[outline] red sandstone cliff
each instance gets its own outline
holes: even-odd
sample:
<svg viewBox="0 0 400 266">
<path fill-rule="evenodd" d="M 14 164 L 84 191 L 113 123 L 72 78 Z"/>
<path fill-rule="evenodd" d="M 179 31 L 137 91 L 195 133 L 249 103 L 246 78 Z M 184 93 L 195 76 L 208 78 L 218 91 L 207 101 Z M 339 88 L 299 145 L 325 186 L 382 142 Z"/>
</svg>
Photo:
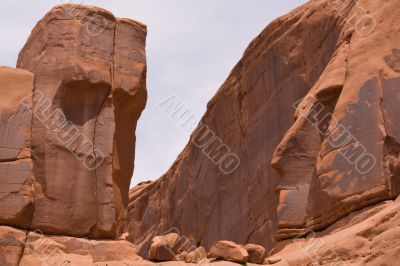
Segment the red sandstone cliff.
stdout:
<svg viewBox="0 0 400 266">
<path fill-rule="evenodd" d="M 0 67 L 0 90 L 5 97 L 0 100 L 0 265 L 131 265 L 135 266 L 186 265 L 181 261 L 153 263 L 138 257 L 138 248 L 145 257 L 152 237 L 173 232 L 180 233 L 155 238 L 150 253 L 156 262 L 162 258 L 194 260 L 201 255 L 211 265 L 238 265 L 232 262 L 213 260 L 219 258 L 242 263 L 265 258 L 263 248 L 255 245 L 241 246 L 226 240 L 263 245 L 269 254 L 264 264 L 277 266 L 328 265 L 397 265 L 400 234 L 399 194 L 400 190 L 399 162 L 400 138 L 398 107 L 400 103 L 400 33 L 399 3 L 393 0 L 379 1 L 368 0 L 348 1 L 313 0 L 270 24 L 250 45 L 223 85 L 208 105 L 208 110 L 193 134 L 189 143 L 168 172 L 156 181 L 141 184 L 128 193 L 133 167 L 136 123 L 146 103 L 145 26 L 132 20 L 116 18 L 103 9 L 78 5 L 64 5 L 53 8 L 35 27 L 18 60 L 18 69 Z M 165 247 L 182 241 L 208 248 L 200 248 L 189 254 L 169 254 Z M 120 234 L 129 230 L 128 241 Z M 169 102 L 166 108 L 174 108 L 174 102 Z"/>
<path fill-rule="evenodd" d="M 37 24 L 20 54 L 17 66 L 35 73 L 35 85 L 33 102 L 35 110 L 32 125 L 34 207 L 32 222 L 25 225 L 50 233 L 107 238 L 117 236 L 124 227 L 128 200 L 127 195 L 133 168 L 136 123 L 146 103 L 146 60 L 144 51 L 146 32 L 146 27 L 138 22 L 116 18 L 109 12 L 101 9 L 72 5 L 63 5 L 53 9 Z M 49 126 L 49 120 L 58 120 L 60 115 L 69 123 L 57 123 L 54 129 Z M 50 101 L 51 106 L 47 106 L 46 100 Z"/>
<path fill-rule="evenodd" d="M 54 8 L 37 24 L 19 56 L 18 69 L 0 68 L 0 87 L 3 97 L 0 103 L 0 143 L 0 265 L 9 265 L 89 265 L 100 263 L 118 263 L 141 260 L 134 245 L 124 240 L 115 241 L 123 232 L 126 220 L 129 185 L 133 170 L 136 123 L 146 103 L 146 63 L 145 50 L 146 26 L 132 20 L 115 18 L 111 13 L 100 8 L 77 5 L 62 5 Z M 92 239 L 113 239 L 99 241 L 73 237 L 88 237 Z"/>
<path fill-rule="evenodd" d="M 271 23 L 249 46 L 241 59 L 209 104 L 207 111 L 199 126 L 194 132 L 189 143 L 169 171 L 158 180 L 131 190 L 129 209 L 129 239 L 147 251 L 149 238 L 174 228 L 207 248 L 215 241 L 225 239 L 244 244 L 248 242 L 262 244 L 270 251 L 279 240 L 304 235 L 327 227 L 352 212 L 385 200 L 394 199 L 399 193 L 398 158 L 399 154 L 400 132 L 396 123 L 398 114 L 400 77 L 399 70 L 399 19 L 397 15 L 400 8 L 398 1 L 338 1 L 316 0 L 308 3 Z M 231 173 L 225 174 L 221 166 L 227 147 L 240 158 L 240 166 Z"/>
</svg>

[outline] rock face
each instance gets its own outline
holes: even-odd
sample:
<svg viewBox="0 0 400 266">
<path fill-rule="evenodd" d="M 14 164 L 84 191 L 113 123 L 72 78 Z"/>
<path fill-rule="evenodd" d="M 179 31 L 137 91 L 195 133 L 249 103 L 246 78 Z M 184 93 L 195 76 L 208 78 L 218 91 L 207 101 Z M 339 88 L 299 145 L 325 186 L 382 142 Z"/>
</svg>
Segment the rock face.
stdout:
<svg viewBox="0 0 400 266">
<path fill-rule="evenodd" d="M 41 230 L 46 233 L 97 238 L 114 238 L 124 230 L 129 186 L 133 170 L 136 123 L 146 103 L 146 69 L 145 48 L 146 26 L 132 20 L 115 18 L 111 13 L 99 8 L 76 5 L 62 5 L 54 8 L 37 24 L 19 56 L 18 67 L 34 73 L 35 77 L 33 105 L 32 137 L 27 136 L 26 141 L 22 141 L 15 136 L 14 148 L 30 150 L 30 139 L 32 144 L 33 177 L 29 176 L 30 160 L 0 166 L 22 171 L 15 178 L 21 183 L 29 179 L 33 183 L 35 199 L 33 203 L 29 197 L 30 189 L 17 187 L 9 189 L 25 196 L 19 199 L 22 211 L 30 214 L 21 214 L 11 209 L 9 216 L 20 216 L 26 217 L 22 225 Z M 25 83 L 19 85 L 25 97 L 32 93 L 32 77 L 28 76 Z M 21 120 L 26 130 L 30 130 L 30 120 Z M 3 158 L 11 161 L 16 150 L 7 150 L 10 158 Z M 15 106 L 10 106 L 11 114 L 16 112 Z M 1 154 L 7 156 L 6 150 L 1 149 Z M 30 158 L 29 154 L 23 156 Z"/>
<path fill-rule="evenodd" d="M 400 2 L 394 0 L 380 1 L 367 0 L 349 1 L 314 0 L 270 24 L 250 45 L 242 58 L 208 106 L 208 110 L 185 149 L 168 172 L 157 181 L 143 183 L 128 192 L 133 167 L 136 123 L 146 103 L 145 26 L 135 21 L 117 18 L 103 9 L 78 5 L 63 5 L 54 8 L 38 23 L 20 54 L 17 69 L 0 67 L 0 92 L 7 97 L 0 100 L 0 265 L 175 265 L 233 265 L 263 262 L 267 250 L 270 256 L 265 262 L 276 266 L 317 265 L 393 265 L 398 262 L 400 231 L 400 132 L 398 107 L 400 103 L 400 17 Z M 138 248 L 151 259 L 159 264 L 145 261 L 138 256 Z M 204 250 L 203 246 L 210 250 L 208 260 Z M 128 242 L 122 237 L 129 231 Z"/>
<path fill-rule="evenodd" d="M 209 257 L 218 259 L 222 259 L 228 261 L 236 262 L 245 264 L 248 260 L 249 259 L 249 255 L 244 247 L 241 246 L 231 241 L 218 241 L 218 242 L 214 244 L 211 248 L 209 252 Z"/>
<path fill-rule="evenodd" d="M 394 199 L 400 192 L 400 179 L 398 166 L 400 131 L 395 122 L 400 104 L 400 74 L 391 62 L 399 59 L 395 45 L 400 39 L 398 34 L 391 34 L 383 25 L 393 23 L 397 25 L 400 20 L 395 14 L 394 10 L 399 10 L 400 6 L 398 2 L 388 0 L 383 6 L 374 1 L 361 1 L 364 10 L 376 10 L 370 15 L 371 19 L 364 27 L 371 27 L 371 33 L 365 37 L 356 26 L 355 31 L 346 27 L 342 30 L 342 37 L 330 62 L 321 76 L 306 96 L 299 104 L 296 114 L 296 120 L 277 148 L 272 160 L 273 165 L 281 175 L 278 215 L 279 229 L 277 235 L 278 239 L 290 237 L 325 228 L 351 212 L 387 199 Z M 350 15 L 358 15 L 359 8 L 349 5 Z M 383 42 L 375 41 L 384 38 Z"/>
<path fill-rule="evenodd" d="M 38 23 L 20 54 L 18 64 L 19 69 L 0 67 L 0 90 L 3 97 L 0 101 L 0 232 L 0 265 L 121 265 L 154 265 L 138 257 L 136 246 L 125 240 L 93 240 L 76 237 L 105 238 L 115 238 L 123 232 L 125 226 L 129 187 L 133 169 L 136 124 L 146 103 L 146 67 L 145 50 L 146 26 L 134 21 L 115 18 L 111 13 L 98 8 L 79 5 L 63 5 L 54 8 Z"/>
<path fill-rule="evenodd" d="M 132 244 L 126 241 L 118 241 L 114 240 L 104 241 L 100 241 L 62 236 L 51 236 L 45 235 L 39 230 L 28 232 L 8 227 L 0 226 L 0 265 L 11 266 L 17 265 L 26 266 L 59 265 L 122 265 L 151 265 L 151 263 L 147 263 L 138 256 L 136 247 Z"/>
<path fill-rule="evenodd" d="M 400 2 L 392 0 L 381 2 L 370 0 L 350 1 L 313 0 L 271 23 L 250 45 L 228 78 L 208 105 L 208 109 L 199 126 L 194 132 L 190 142 L 167 173 L 155 182 L 142 185 L 131 192 L 128 219 L 129 239 L 141 247 L 141 255 L 147 250 L 151 237 L 174 227 L 188 237 L 193 237 L 201 245 L 209 248 L 213 242 L 224 239 L 240 243 L 254 243 L 262 245 L 269 250 L 276 245 L 277 240 L 301 236 L 316 230 L 322 230 L 352 212 L 382 201 L 395 198 L 399 193 L 400 180 L 398 162 L 400 147 L 400 129 L 396 123 L 398 114 L 400 78 L 399 64 L 400 54 L 398 47 L 400 27 L 398 14 Z M 231 166 L 240 161 L 239 167 L 224 167 L 227 150 L 238 156 L 230 158 Z"/>
<path fill-rule="evenodd" d="M 27 108 L 32 107 L 32 100 L 26 97 L 32 94 L 34 82 L 33 74 L 24 70 L 0 67 L 0 93 L 5 96 L 0 101 L 0 208 L 0 224 L 7 225 L 13 225 L 23 227 L 29 223 L 32 216 L 33 200 L 33 190 L 32 183 L 33 181 L 31 143 L 31 132 L 32 114 Z"/>
<path fill-rule="evenodd" d="M 321 232 L 310 234 L 306 239 L 302 238 L 287 241 L 275 250 L 273 255 L 267 259 L 267 265 L 282 266 L 325 265 L 336 265 L 341 266 L 354 265 L 397 265 L 399 261 L 398 259 L 400 240 L 400 231 L 398 227 L 400 223 L 400 200 L 395 201 L 389 201 L 352 214 L 332 226 Z"/>
</svg>

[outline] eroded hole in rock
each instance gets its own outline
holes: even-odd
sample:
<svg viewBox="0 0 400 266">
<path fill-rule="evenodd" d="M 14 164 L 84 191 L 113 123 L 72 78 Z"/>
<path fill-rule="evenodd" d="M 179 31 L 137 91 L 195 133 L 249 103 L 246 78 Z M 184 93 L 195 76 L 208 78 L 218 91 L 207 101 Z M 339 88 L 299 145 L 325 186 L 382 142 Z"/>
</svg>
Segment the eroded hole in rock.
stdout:
<svg viewBox="0 0 400 266">
<path fill-rule="evenodd" d="M 56 95 L 53 102 L 54 106 L 61 109 L 66 117 L 66 119 L 76 125 L 83 125 L 97 116 L 104 102 L 107 98 L 111 90 L 111 85 L 104 83 L 93 84 L 87 81 L 72 81 L 62 85 Z"/>
</svg>

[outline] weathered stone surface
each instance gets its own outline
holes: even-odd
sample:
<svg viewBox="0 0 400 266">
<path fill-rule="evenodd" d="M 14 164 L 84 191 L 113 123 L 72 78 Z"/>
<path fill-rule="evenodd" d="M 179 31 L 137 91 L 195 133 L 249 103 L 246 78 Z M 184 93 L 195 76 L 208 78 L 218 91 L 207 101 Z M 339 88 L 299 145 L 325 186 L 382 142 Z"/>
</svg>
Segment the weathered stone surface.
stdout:
<svg viewBox="0 0 400 266">
<path fill-rule="evenodd" d="M 139 184 L 135 187 L 130 190 L 129 194 L 128 217 L 126 227 L 126 231 L 131 232 L 135 230 L 136 231 L 135 236 L 139 238 L 134 241 L 132 233 L 128 234 L 128 240 L 134 243 L 142 243 L 142 247 L 140 251 L 140 256 L 146 257 L 148 253 L 152 239 L 155 235 L 151 234 L 147 234 L 147 230 L 154 230 L 158 226 L 155 224 L 153 224 L 153 219 L 151 222 L 143 223 L 144 220 L 142 219 L 144 214 L 151 209 L 155 210 L 151 215 L 156 215 L 157 206 L 158 202 L 152 202 L 149 200 L 153 192 L 156 193 L 158 189 L 155 182 L 150 181 L 148 182 L 144 182 Z M 166 231 L 163 231 L 159 233 L 160 235 Z M 143 226 L 145 224 L 148 226 Z"/>
<path fill-rule="evenodd" d="M 248 244 L 246 245 L 245 246 L 245 250 L 246 249 L 249 255 L 249 257 L 248 261 L 251 263 L 259 264 L 263 264 L 266 257 L 266 251 L 264 247 L 257 245 L 252 244 Z"/>
<path fill-rule="evenodd" d="M 47 236 L 37 231 L 35 232 L 29 232 L 27 239 L 26 246 L 21 261 L 19 265 L 24 266 L 59 265 L 94 265 L 98 266 L 115 265 L 146 265 L 146 262 L 141 259 L 137 254 L 137 250 L 134 245 L 126 241 L 118 241 L 114 240 L 104 241 L 89 240 L 87 239 L 61 236 Z M 152 265 L 148 263 L 147 265 Z"/>
<path fill-rule="evenodd" d="M 33 164 L 35 195 L 34 212 L 31 226 L 46 233 L 99 238 L 115 237 L 123 231 L 125 224 L 129 185 L 133 170 L 136 123 L 146 103 L 146 68 L 145 49 L 146 27 L 140 23 L 126 19 L 115 18 L 111 13 L 100 8 L 69 4 L 55 7 L 37 24 L 19 56 L 18 67 L 29 70 L 35 74 L 34 114 L 32 130 Z"/>
<path fill-rule="evenodd" d="M 400 103 L 398 93 L 400 74 L 393 69 L 392 58 L 396 57 L 395 45 L 400 39 L 399 34 L 391 34 L 385 25 L 398 25 L 399 19 L 394 10 L 400 10 L 399 2 L 387 1 L 384 6 L 374 1 L 362 1 L 361 5 L 366 10 L 374 10 L 373 19 L 382 22 L 374 27 L 370 34 L 365 36 L 353 28 L 344 27 L 334 55 L 319 80 L 300 103 L 296 113 L 296 120 L 277 148 L 272 161 L 273 165 L 281 174 L 282 180 L 280 186 L 280 203 L 278 209 L 279 230 L 277 234 L 278 239 L 302 234 L 311 230 L 320 230 L 353 211 L 387 199 L 395 198 L 400 192 L 398 169 L 399 145 L 400 130 L 393 122 L 398 115 L 397 109 Z M 349 15 L 357 16 L 360 8 L 349 5 Z"/>
<path fill-rule="evenodd" d="M 0 67 L 0 92 L 4 97 L 0 100 L 1 122 L 1 126 L 0 130 L 1 135 L 0 142 L 0 160 L 3 161 L 21 159 L 30 157 L 31 134 L 30 132 L 32 115 L 27 109 L 32 108 L 32 101 L 28 96 L 33 94 L 34 77 L 32 73 L 24 70 L 5 67 Z"/>
<path fill-rule="evenodd" d="M 369 209 L 363 210 L 341 220 L 332 226 L 321 232 L 311 234 L 305 239 L 288 240 L 284 246 L 276 250 L 272 256 L 267 259 L 270 263 L 266 265 L 283 266 L 324 265 L 387 265 L 398 265 L 398 259 L 400 240 L 400 231 L 399 227 L 400 221 L 400 203 L 391 201 L 374 207 Z"/>
<path fill-rule="evenodd" d="M 20 261 L 21 256 L 23 252 L 26 238 L 26 232 L 24 231 L 4 226 L 0 226 L 0 265 L 8 266 L 12 266 L 17 265 Z"/>
<path fill-rule="evenodd" d="M 189 263 L 182 261 L 169 261 L 165 262 L 153 263 L 146 261 L 141 261 L 135 262 L 134 266 L 157 266 L 155 265 L 162 266 L 240 266 L 244 264 L 227 261 L 212 259 L 208 259 L 201 261 L 198 263 Z M 248 263 L 245 265 L 250 266 L 255 266 L 259 264 Z"/>
<path fill-rule="evenodd" d="M 34 78 L 33 74 L 25 70 L 2 67 L 0 67 L 0 94 L 4 96 L 0 101 L 0 200 L 0 224 L 5 225 L 13 225 L 23 227 L 29 227 L 33 211 L 33 189 L 32 182 L 33 178 L 31 152 L 31 135 L 32 113 L 29 109 L 32 109 L 32 101 L 29 96 L 33 94 L 33 88 Z"/>
<path fill-rule="evenodd" d="M 217 241 L 211 248 L 208 255 L 211 258 L 213 258 L 240 263 L 245 263 L 249 260 L 249 255 L 245 248 L 231 241 Z"/>
<path fill-rule="evenodd" d="M 201 265 L 202 262 L 207 260 L 207 252 L 204 247 L 199 247 L 194 250 L 185 254 L 183 255 L 182 253 L 181 255 L 186 263 L 190 263 L 199 264 Z"/>
<path fill-rule="evenodd" d="M 159 236 L 153 237 L 148 256 L 151 261 L 172 261 L 176 259 L 177 253 L 177 246 L 180 238 L 178 234 L 174 233 L 170 233 L 170 234 Z"/>
<path fill-rule="evenodd" d="M 147 251 L 150 237 L 174 227 L 207 248 L 215 241 L 226 239 L 241 243 L 253 243 L 262 245 L 268 250 L 275 246 L 277 240 L 304 235 L 313 230 L 321 230 L 354 211 L 397 196 L 400 190 L 398 160 L 400 149 L 400 130 L 397 124 L 399 97 L 398 46 L 400 35 L 392 33 L 400 30 L 398 13 L 400 3 L 392 0 L 381 2 L 371 0 L 343 1 L 320 0 L 310 2 L 271 23 L 250 45 L 219 91 L 210 102 L 199 127 L 195 129 L 190 142 L 167 173 L 158 180 L 134 190 L 130 199 L 128 219 L 129 240 L 139 245 L 142 255 Z M 235 171 L 226 173 L 221 165 L 221 150 L 228 149 L 239 157 L 240 165 Z"/>
<path fill-rule="evenodd" d="M 32 73 L 21 69 L 0 68 L 0 92 L 10 97 L 0 100 L 0 223 L 40 231 L 26 231 L 0 225 L 0 265 L 172 265 L 236 265 L 248 262 L 263 263 L 266 249 L 257 245 L 240 246 L 231 241 L 219 241 L 212 246 L 207 260 L 203 248 L 179 254 L 187 240 L 208 248 L 219 239 L 234 240 L 239 243 L 259 243 L 271 251 L 267 263 L 280 266 L 294 265 L 394 265 L 398 262 L 400 231 L 399 199 L 393 202 L 400 192 L 400 129 L 399 125 L 400 83 L 399 58 L 400 5 L 398 1 L 341 1 L 319 0 L 310 2 L 272 23 L 250 45 L 243 57 L 208 106 L 208 110 L 188 145 L 168 172 L 157 181 L 144 183 L 127 193 L 133 168 L 136 123 L 146 102 L 145 26 L 127 19 L 118 19 L 105 10 L 77 5 L 57 6 L 39 22 L 20 55 L 18 66 L 35 73 L 35 85 Z M 125 230 L 129 231 L 129 241 L 139 244 L 142 253 L 148 250 L 150 259 L 164 262 L 154 263 L 139 258 L 136 246 L 126 241 L 92 240 L 78 237 L 115 238 Z M 173 229 L 180 232 L 152 238 L 158 234 Z M 230 169 L 229 160 L 241 164 Z M 125 225 L 127 204 L 129 223 Z"/>
</svg>

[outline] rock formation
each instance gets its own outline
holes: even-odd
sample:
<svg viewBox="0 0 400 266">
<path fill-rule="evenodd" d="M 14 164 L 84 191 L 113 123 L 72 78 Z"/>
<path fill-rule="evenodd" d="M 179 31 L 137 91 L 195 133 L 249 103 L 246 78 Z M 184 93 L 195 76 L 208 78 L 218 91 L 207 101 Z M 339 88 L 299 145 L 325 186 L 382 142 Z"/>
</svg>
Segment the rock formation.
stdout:
<svg viewBox="0 0 400 266">
<path fill-rule="evenodd" d="M 128 219 L 129 239 L 140 246 L 143 255 L 152 236 L 162 234 L 170 228 L 177 228 L 183 236 L 193 237 L 198 244 L 209 248 L 216 240 L 229 240 L 242 244 L 251 243 L 263 245 L 269 252 L 280 240 L 302 236 L 325 229 L 350 213 L 386 200 L 394 199 L 399 194 L 400 182 L 398 163 L 400 138 L 400 130 L 397 124 L 397 107 L 400 103 L 399 34 L 399 1 L 374 1 L 370 0 L 350 1 L 315 0 L 272 22 L 250 45 L 223 85 L 209 103 L 207 111 L 187 146 L 167 173 L 154 182 L 144 184 L 131 190 Z M 240 160 L 240 167 L 226 172 L 221 165 L 227 150 L 233 152 Z"/>
<path fill-rule="evenodd" d="M 223 266 L 254 263 L 281 266 L 324 265 L 394 265 L 398 260 L 400 205 L 400 133 L 398 107 L 400 103 L 400 33 L 399 2 L 394 0 L 379 1 L 367 0 L 347 1 L 313 0 L 286 15 L 275 20 L 253 41 L 209 104 L 207 112 L 191 137 L 190 142 L 167 173 L 155 181 L 142 183 L 128 191 L 133 169 L 136 124 L 146 103 L 146 66 L 145 49 L 146 27 L 136 21 L 115 18 L 111 13 L 100 8 L 69 4 L 55 7 L 36 26 L 19 56 L 17 69 L 0 67 L 0 92 L 5 96 L 0 103 L 0 265 L 131 265 L 136 266 L 219 265 Z M 154 261 L 144 261 L 137 253 Z"/>
<path fill-rule="evenodd" d="M 353 213 L 321 232 L 311 233 L 305 238 L 300 238 L 280 243 L 272 253 L 273 255 L 266 260 L 266 265 L 283 266 L 324 265 L 336 265 L 340 266 L 355 265 L 398 265 L 399 259 L 400 231 L 398 227 L 400 223 L 400 197 L 395 201 L 387 201 Z"/>
<path fill-rule="evenodd" d="M 124 231 L 126 220 L 129 187 L 133 169 L 136 124 L 146 103 L 146 64 L 145 49 L 146 27 L 136 21 L 115 18 L 111 13 L 99 8 L 77 5 L 62 5 L 54 8 L 37 24 L 19 56 L 17 69 L 0 67 L 0 87 L 3 97 L 0 103 L 0 182 L 1 186 L 0 217 L 0 265 L 7 265 L 74 265 L 106 265 L 110 263 L 130 263 L 142 260 L 137 254 L 135 246 L 125 240 L 116 240 Z M 109 240 L 91 240 L 77 237 L 88 237 L 92 239 L 113 239 Z"/>
<path fill-rule="evenodd" d="M 245 248 L 233 242 L 229 241 L 217 241 L 211 248 L 209 252 L 209 257 L 218 259 L 222 259 L 227 261 L 238 262 L 236 263 L 246 264 L 249 258 L 249 254 Z"/>
<path fill-rule="evenodd" d="M 153 261 L 171 261 L 176 260 L 176 254 L 178 254 L 178 244 L 180 237 L 177 233 L 171 233 L 163 236 L 156 236 L 156 237 L 152 239 L 152 241 L 149 252 L 149 259 Z"/>
<path fill-rule="evenodd" d="M 182 260 L 183 261 L 184 261 L 187 263 L 192 263 L 200 265 L 204 262 L 207 261 L 207 252 L 204 247 L 199 247 L 194 250 L 189 252 L 184 252 L 181 254 Z"/>
<path fill-rule="evenodd" d="M 263 264 L 265 260 L 266 256 L 266 252 L 264 247 L 257 245 L 252 244 L 248 244 L 244 246 L 249 255 L 249 257 L 248 261 L 252 263 L 261 264 Z"/>
<path fill-rule="evenodd" d="M 45 236 L 36 232 L 30 232 L 27 236 L 24 252 L 19 265 L 24 266 L 59 265 L 119 265 L 123 264 L 138 265 L 146 265 L 142 258 L 137 255 L 136 247 L 132 244 L 126 241 L 106 240 L 108 241 L 92 240 L 62 236 Z"/>
<path fill-rule="evenodd" d="M 32 100 L 23 101 L 28 95 L 32 94 L 34 83 L 34 77 L 32 73 L 24 70 L 0 67 L 0 87 L 1 95 L 7 96 L 0 100 L 0 195 L 0 224 L 7 224 L 17 226 L 29 225 L 33 212 L 33 207 L 34 197 L 32 184 L 33 176 L 33 169 L 31 146 L 31 131 L 32 113 L 28 111 L 26 107 L 32 107 Z"/>
<path fill-rule="evenodd" d="M 144 49 L 145 45 L 146 27 L 138 22 L 125 19 L 118 19 L 105 10 L 76 5 L 64 5 L 53 8 L 36 26 L 19 56 L 18 66 L 35 74 L 34 105 L 34 113 L 32 125 L 33 181 L 35 197 L 32 221 L 28 221 L 25 226 L 39 229 L 46 233 L 99 238 L 114 238 L 124 230 L 129 185 L 133 170 L 135 135 L 136 123 L 146 103 L 146 61 Z"/>
</svg>

